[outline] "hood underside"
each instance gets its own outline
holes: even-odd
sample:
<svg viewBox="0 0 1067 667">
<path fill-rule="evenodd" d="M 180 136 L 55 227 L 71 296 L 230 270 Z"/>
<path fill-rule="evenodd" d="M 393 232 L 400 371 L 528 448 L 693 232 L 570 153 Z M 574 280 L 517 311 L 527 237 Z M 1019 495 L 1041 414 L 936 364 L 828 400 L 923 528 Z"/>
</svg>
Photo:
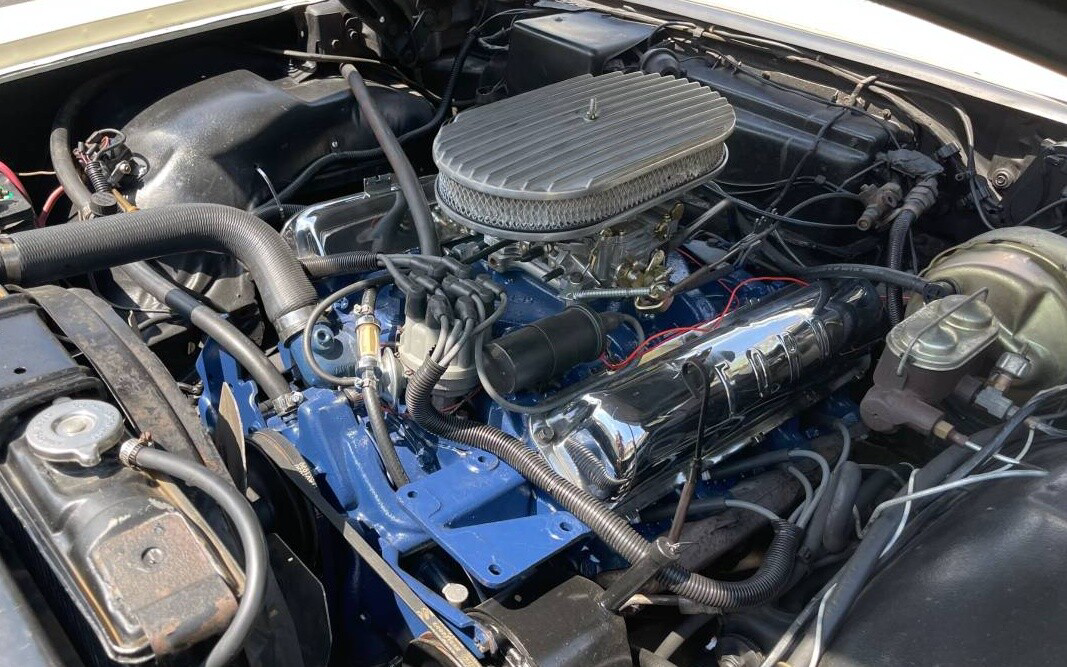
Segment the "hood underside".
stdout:
<svg viewBox="0 0 1067 667">
<path fill-rule="evenodd" d="M 972 0 L 966 3 L 955 0 L 875 0 L 881 4 L 912 14 L 987 43 L 1062 73 L 1067 71 L 1067 42 L 1063 39 L 1067 26 L 1067 5 L 1057 0 L 1014 0 L 1010 2 L 999 0 Z"/>
</svg>

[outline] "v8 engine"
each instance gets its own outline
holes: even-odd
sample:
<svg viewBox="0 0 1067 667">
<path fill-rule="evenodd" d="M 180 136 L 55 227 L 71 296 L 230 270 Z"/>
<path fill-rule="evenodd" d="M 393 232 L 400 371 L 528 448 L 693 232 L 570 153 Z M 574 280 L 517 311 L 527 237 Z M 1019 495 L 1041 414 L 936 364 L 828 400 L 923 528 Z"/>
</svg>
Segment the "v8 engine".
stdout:
<svg viewBox="0 0 1067 667">
<path fill-rule="evenodd" d="M 34 78 L 57 113 L 15 148 L 0 136 L 0 159 L 49 159 L 51 170 L 0 168 L 0 429 L 0 636 L 34 637 L 21 657 L 33 664 L 264 666 L 557 667 L 957 664 L 1006 655 L 1005 644 L 974 633 L 1002 621 L 1031 647 L 1059 646 L 1036 615 L 1062 616 L 1062 564 L 1048 556 L 1067 546 L 1062 495 L 1067 297 L 1064 191 L 1066 155 L 1059 123 L 764 37 L 621 8 L 458 2 L 411 8 L 326 1 L 144 53 L 150 67 L 118 67 L 110 57 Z M 1032 600 L 987 585 L 1022 556 L 1044 563 L 1018 582 Z M 1057 652 L 1032 649 L 1028 665 Z M 996 617 L 1009 604 L 1018 621 Z"/>
</svg>

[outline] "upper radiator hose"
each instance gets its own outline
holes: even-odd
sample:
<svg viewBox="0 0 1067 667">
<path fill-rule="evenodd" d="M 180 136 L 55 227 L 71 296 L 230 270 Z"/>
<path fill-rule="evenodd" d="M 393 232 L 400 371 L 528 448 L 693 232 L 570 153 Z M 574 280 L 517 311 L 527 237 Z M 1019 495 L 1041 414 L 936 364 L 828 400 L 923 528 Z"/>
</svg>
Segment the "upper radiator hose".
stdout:
<svg viewBox="0 0 1067 667">
<path fill-rule="evenodd" d="M 557 474 L 541 456 L 520 440 L 494 427 L 441 414 L 432 404 L 431 393 L 446 368 L 427 358 L 409 383 L 406 396 L 408 412 L 415 422 L 432 433 L 487 451 L 507 463 L 532 484 L 546 492 L 564 508 L 588 526 L 593 533 L 632 564 L 641 560 L 655 547 L 632 527 L 627 520 L 601 501 Z M 779 520 L 775 526 L 775 535 L 758 571 L 749 579 L 741 581 L 719 581 L 689 572 L 676 564 L 660 572 L 659 579 L 677 594 L 705 605 L 724 608 L 739 608 L 757 605 L 772 599 L 789 576 L 803 531 L 794 524 Z"/>
<path fill-rule="evenodd" d="M 184 252 L 199 251 L 230 253 L 248 269 L 260 292 L 266 313 L 283 341 L 300 332 L 317 295 L 302 268 L 278 233 L 254 215 L 231 207 L 209 204 L 169 206 L 101 218 L 91 225 L 63 225 L 14 233 L 0 238 L 0 273 L 5 281 L 26 285 L 47 283 L 63 278 L 143 260 Z"/>
</svg>

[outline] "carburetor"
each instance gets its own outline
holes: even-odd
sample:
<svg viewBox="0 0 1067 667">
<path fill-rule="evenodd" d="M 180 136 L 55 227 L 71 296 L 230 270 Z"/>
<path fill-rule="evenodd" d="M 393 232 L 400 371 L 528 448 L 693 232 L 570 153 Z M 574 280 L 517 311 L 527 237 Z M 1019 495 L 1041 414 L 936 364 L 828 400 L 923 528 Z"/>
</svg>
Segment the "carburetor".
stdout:
<svg viewBox="0 0 1067 667">
<path fill-rule="evenodd" d="M 640 72 L 612 72 L 597 76 L 580 76 L 460 113 L 434 140 L 433 157 L 439 171 L 435 186 L 436 201 L 445 218 L 485 236 L 494 250 L 488 257 L 492 269 L 502 272 L 515 267 L 552 286 L 566 299 L 576 301 L 597 298 L 634 298 L 639 309 L 654 310 L 663 307 L 668 273 L 663 249 L 674 235 L 683 212 L 679 197 L 720 174 L 728 158 L 725 142 L 735 128 L 735 109 L 716 91 L 684 79 Z"/>
</svg>

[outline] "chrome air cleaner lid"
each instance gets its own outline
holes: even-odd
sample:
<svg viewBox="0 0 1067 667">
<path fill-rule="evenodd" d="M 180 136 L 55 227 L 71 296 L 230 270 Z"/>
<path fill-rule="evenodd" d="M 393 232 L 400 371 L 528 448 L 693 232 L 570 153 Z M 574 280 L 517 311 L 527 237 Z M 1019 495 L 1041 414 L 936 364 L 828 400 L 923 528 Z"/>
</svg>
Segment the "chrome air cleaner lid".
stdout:
<svg viewBox="0 0 1067 667">
<path fill-rule="evenodd" d="M 725 164 L 725 140 L 734 128 L 734 110 L 721 95 L 695 82 L 655 74 L 615 72 L 598 76 L 581 76 L 463 112 L 439 132 L 432 151 L 439 171 L 436 187 L 438 202 L 449 215 L 477 230 L 505 238 L 561 239 L 584 235 L 711 177 Z"/>
</svg>

